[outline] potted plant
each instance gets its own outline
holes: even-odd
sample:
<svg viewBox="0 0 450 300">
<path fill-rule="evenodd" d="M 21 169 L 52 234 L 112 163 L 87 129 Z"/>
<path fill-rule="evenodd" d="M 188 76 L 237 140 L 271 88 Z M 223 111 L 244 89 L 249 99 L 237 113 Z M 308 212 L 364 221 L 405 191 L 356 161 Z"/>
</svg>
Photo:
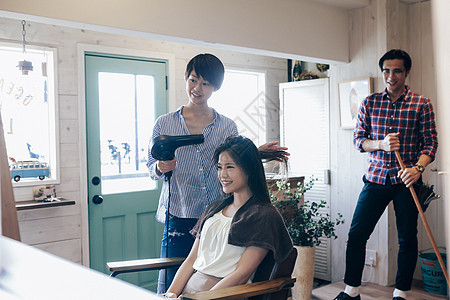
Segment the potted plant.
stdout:
<svg viewBox="0 0 450 300">
<path fill-rule="evenodd" d="M 315 247 L 321 244 L 321 238 L 337 238 L 334 227 L 345 222 L 339 212 L 337 217 L 334 221 L 329 214 L 322 211 L 326 206 L 326 201 L 313 202 L 304 200 L 304 194 L 313 187 L 314 182 L 318 180 L 311 177 L 308 182 L 301 180 L 294 180 L 298 183 L 296 187 L 291 188 L 289 180 L 281 179 L 275 181 L 276 186 L 272 185 L 269 189 L 272 203 L 280 213 L 284 220 L 288 231 L 299 253 L 294 271 L 294 275 L 297 279 L 296 283 L 293 289 L 293 299 L 310 299 L 313 284 L 314 270 Z"/>
<path fill-rule="evenodd" d="M 325 201 L 316 202 L 304 201 L 304 193 L 312 188 L 316 180 L 312 176 L 308 182 L 298 181 L 298 187 L 291 188 L 288 180 L 281 179 L 276 182 L 277 190 L 281 192 L 275 195 L 272 189 L 270 189 L 271 201 L 280 213 L 284 220 L 289 233 L 295 246 L 307 246 L 312 247 L 320 245 L 322 237 L 329 238 L 337 238 L 335 231 L 336 226 L 344 222 L 340 213 L 338 213 L 338 217 L 333 221 L 328 213 L 323 213 L 321 210 L 327 206 Z M 282 195 L 281 199 L 277 198 Z"/>
</svg>

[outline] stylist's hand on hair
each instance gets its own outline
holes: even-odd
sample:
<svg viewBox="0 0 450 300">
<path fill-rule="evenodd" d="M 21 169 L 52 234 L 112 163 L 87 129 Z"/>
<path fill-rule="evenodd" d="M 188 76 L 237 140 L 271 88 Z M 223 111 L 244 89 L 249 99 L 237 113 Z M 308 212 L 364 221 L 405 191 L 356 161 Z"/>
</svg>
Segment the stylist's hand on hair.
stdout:
<svg viewBox="0 0 450 300">
<path fill-rule="evenodd" d="M 177 161 L 176 157 L 174 157 L 174 159 L 167 161 L 157 161 L 157 162 L 156 166 L 158 175 L 163 175 L 161 174 L 165 173 L 172 171 L 175 168 Z"/>
<path fill-rule="evenodd" d="M 262 145 L 258 147 L 259 152 L 263 155 L 262 156 L 269 154 L 268 156 L 272 158 L 271 160 L 277 160 L 279 161 L 288 160 L 289 158 L 290 153 L 289 153 L 285 151 L 289 149 L 287 147 L 283 147 L 278 145 L 278 142 L 270 142 Z"/>
</svg>

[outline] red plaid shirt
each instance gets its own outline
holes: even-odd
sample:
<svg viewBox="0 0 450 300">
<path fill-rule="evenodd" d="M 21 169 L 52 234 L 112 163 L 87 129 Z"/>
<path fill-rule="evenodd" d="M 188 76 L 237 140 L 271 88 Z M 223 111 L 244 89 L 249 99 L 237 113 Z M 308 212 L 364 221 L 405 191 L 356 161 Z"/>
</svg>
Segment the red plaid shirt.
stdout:
<svg viewBox="0 0 450 300">
<path fill-rule="evenodd" d="M 354 132 L 353 141 L 356 148 L 361 152 L 365 152 L 362 146 L 363 141 L 367 139 L 376 140 L 383 140 L 387 134 L 399 132 L 400 146 L 400 154 L 406 167 L 410 168 L 417 162 L 419 157 L 423 154 L 428 155 L 434 160 L 438 144 L 437 135 L 432 105 L 429 99 L 420 95 L 412 93 L 407 85 L 404 92 L 396 102 L 392 102 L 386 90 L 381 93 L 375 93 L 367 97 L 361 104 L 359 110 L 357 124 Z M 401 183 L 401 179 L 396 176 L 401 167 L 398 163 L 394 152 L 386 152 L 381 150 L 369 153 L 369 165 L 365 176 L 368 181 L 380 184 L 385 184 L 388 173 L 392 184 L 396 184 Z"/>
</svg>

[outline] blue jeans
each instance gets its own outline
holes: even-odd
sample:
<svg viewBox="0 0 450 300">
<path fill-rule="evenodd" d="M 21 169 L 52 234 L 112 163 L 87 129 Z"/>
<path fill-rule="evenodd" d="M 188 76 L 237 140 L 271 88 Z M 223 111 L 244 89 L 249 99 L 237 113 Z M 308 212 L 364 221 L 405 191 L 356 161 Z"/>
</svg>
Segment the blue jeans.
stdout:
<svg viewBox="0 0 450 300">
<path fill-rule="evenodd" d="M 194 242 L 194 237 L 189 232 L 195 225 L 198 219 L 188 218 L 179 218 L 169 214 L 168 257 L 187 257 L 191 249 Z M 178 268 L 167 269 L 167 288 L 165 283 L 166 277 L 166 270 L 160 270 L 159 275 L 157 293 L 164 293 L 172 282 Z M 162 242 L 160 257 L 166 257 L 166 252 L 167 242 L 166 235 L 167 229 L 165 226 Z"/>
<path fill-rule="evenodd" d="M 365 184 L 360 194 L 354 213 L 348 236 L 346 255 L 346 268 L 344 282 L 351 286 L 360 286 L 365 262 L 365 256 L 366 244 L 378 221 L 391 200 L 393 201 L 395 213 L 399 246 L 396 281 L 395 287 L 404 291 L 410 290 L 417 259 L 418 252 L 417 229 L 418 212 L 413 199 L 409 190 L 404 184 L 400 184 L 392 185 L 388 177 L 386 185 L 382 185 L 369 182 L 363 176 L 363 180 Z"/>
</svg>

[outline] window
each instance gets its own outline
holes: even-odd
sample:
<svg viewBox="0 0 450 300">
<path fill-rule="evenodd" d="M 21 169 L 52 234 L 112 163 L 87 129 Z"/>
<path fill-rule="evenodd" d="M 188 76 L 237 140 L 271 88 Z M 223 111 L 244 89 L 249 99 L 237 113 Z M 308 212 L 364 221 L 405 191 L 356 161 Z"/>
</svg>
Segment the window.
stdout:
<svg viewBox="0 0 450 300">
<path fill-rule="evenodd" d="M 267 121 L 266 104 L 267 99 L 265 91 L 265 73 L 261 72 L 241 70 L 234 70 L 226 69 L 225 76 L 223 84 L 220 90 L 214 93 L 210 100 L 210 105 L 216 109 L 220 113 L 230 118 L 236 122 L 239 133 L 249 138 L 258 146 L 266 143 L 266 125 Z"/>
<path fill-rule="evenodd" d="M 57 149 L 56 124 L 55 71 L 56 50 L 52 48 L 26 46 L 26 53 L 23 53 L 21 45 L 0 43 L 0 102 L 0 107 L 10 168 L 34 168 L 33 172 L 16 173 L 13 177 L 14 186 L 25 186 L 41 184 L 59 183 L 59 171 Z M 31 61 L 34 69 L 25 75 L 18 69 L 19 62 L 24 60 Z M 35 172 L 36 168 L 42 165 L 46 170 L 39 172 Z"/>
<path fill-rule="evenodd" d="M 145 130 L 154 126 L 155 114 L 154 104 L 155 100 L 155 77 L 147 75 L 139 75 L 119 73 L 99 72 L 98 77 L 99 99 L 99 124 L 101 147 L 101 164 L 102 194 L 111 194 L 123 192 L 141 191 L 158 188 L 156 182 L 149 179 L 148 170 L 146 165 L 148 152 L 147 147 L 151 137 L 151 130 Z"/>
</svg>

